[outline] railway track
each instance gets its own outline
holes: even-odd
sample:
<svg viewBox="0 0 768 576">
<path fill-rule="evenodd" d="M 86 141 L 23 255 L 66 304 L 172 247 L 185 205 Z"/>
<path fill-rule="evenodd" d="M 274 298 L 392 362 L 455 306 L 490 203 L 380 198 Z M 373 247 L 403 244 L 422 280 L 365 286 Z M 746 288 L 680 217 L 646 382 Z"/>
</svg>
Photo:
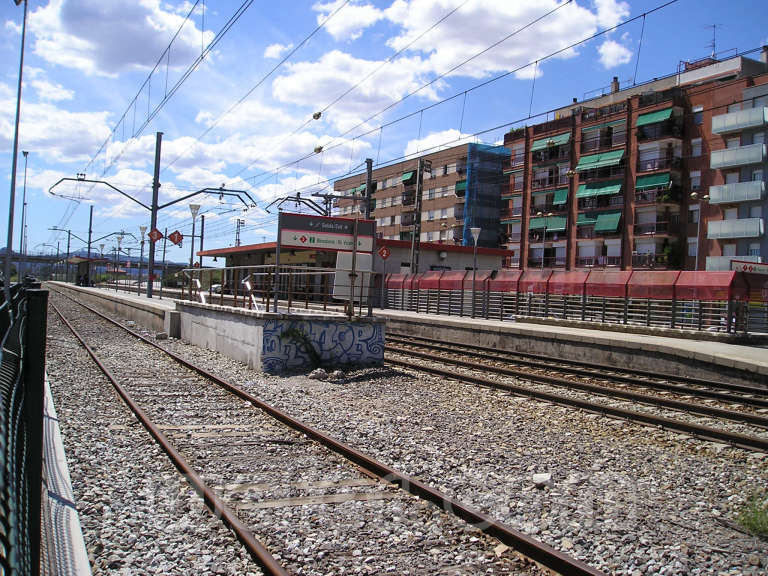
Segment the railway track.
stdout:
<svg viewBox="0 0 768 576">
<path fill-rule="evenodd" d="M 495 557 L 495 539 L 547 568 L 563 574 L 601 574 L 597 570 L 454 499 L 415 478 L 409 477 L 268 405 L 235 386 L 158 347 L 153 341 L 90 309 L 57 294 L 51 303 L 59 318 L 79 340 L 126 403 L 205 502 L 229 526 L 267 574 L 283 574 L 293 571 L 310 574 L 350 572 L 364 564 L 366 573 L 391 571 L 393 556 L 408 565 L 428 567 L 422 573 L 435 574 L 431 567 L 440 566 L 439 573 L 465 573 L 467 559 L 477 559 L 490 574 L 535 574 L 540 567 L 510 555 Z M 344 534 L 338 549 L 312 549 L 328 539 L 328 530 Z M 390 538 L 384 548 L 378 533 L 395 534 L 403 530 L 427 536 L 411 539 Z M 296 548 L 310 550 L 311 566 L 302 566 L 292 551 Z M 456 517 L 484 531 L 484 535 L 458 521 Z M 427 505 L 425 500 L 443 509 Z"/>
<path fill-rule="evenodd" d="M 686 379 L 686 383 L 670 382 L 671 377 L 630 376 L 601 365 L 592 370 L 584 362 L 573 365 L 540 357 L 518 359 L 516 354 L 445 343 L 435 344 L 424 339 L 388 335 L 385 361 L 391 364 L 495 388 L 568 406 L 678 431 L 705 439 L 768 453 L 768 417 L 765 406 L 766 397 L 753 389 L 748 393 L 729 384 L 723 386 L 729 391 L 715 390 L 717 383 Z M 651 406 L 655 411 L 639 410 Z M 698 396 L 703 402 L 691 401 Z M 711 405 L 719 401 L 721 406 Z"/>
</svg>

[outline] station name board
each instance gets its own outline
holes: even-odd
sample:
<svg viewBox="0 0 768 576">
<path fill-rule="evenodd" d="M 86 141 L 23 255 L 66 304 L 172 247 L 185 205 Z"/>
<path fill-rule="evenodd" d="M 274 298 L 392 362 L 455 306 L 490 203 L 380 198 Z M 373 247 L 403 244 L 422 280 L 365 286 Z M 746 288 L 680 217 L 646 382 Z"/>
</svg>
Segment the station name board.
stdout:
<svg viewBox="0 0 768 576">
<path fill-rule="evenodd" d="M 281 212 L 279 216 L 280 240 L 281 247 L 311 249 L 331 251 L 350 251 L 354 249 L 355 220 L 348 218 L 339 218 Z M 356 250 L 362 252 L 373 252 L 375 229 L 375 220 L 368 220 L 358 219 L 357 224 L 357 245 Z"/>
</svg>

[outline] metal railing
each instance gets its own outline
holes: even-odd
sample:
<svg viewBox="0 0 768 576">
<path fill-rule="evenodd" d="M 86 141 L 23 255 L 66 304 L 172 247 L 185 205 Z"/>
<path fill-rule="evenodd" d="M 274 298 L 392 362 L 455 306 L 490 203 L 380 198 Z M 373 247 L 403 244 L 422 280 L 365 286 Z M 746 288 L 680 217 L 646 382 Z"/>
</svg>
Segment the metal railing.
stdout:
<svg viewBox="0 0 768 576">
<path fill-rule="evenodd" d="M 2 335 L 2 348 L 0 362 L 0 574 L 40 574 L 40 568 L 44 374 L 47 319 L 47 291 L 39 289 L 39 284 L 30 284 L 24 287 L 18 284 L 11 287 L 11 299 L 6 302 L 3 294 L 0 309 L 0 327 Z"/>
</svg>

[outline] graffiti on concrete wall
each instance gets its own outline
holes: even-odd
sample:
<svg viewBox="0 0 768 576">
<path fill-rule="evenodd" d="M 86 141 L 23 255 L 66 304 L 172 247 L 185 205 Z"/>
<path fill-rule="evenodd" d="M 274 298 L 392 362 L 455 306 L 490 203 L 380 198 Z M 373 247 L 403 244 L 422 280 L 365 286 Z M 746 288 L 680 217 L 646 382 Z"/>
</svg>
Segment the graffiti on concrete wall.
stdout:
<svg viewBox="0 0 768 576">
<path fill-rule="evenodd" d="M 313 356 L 317 356 L 322 365 L 342 365 L 346 364 L 367 365 L 379 364 L 383 362 L 384 345 L 384 323 L 314 320 L 298 320 L 278 319 L 265 321 L 263 335 L 262 368 L 265 372 L 276 373 L 290 369 L 299 369 L 311 367 L 313 363 Z"/>
</svg>

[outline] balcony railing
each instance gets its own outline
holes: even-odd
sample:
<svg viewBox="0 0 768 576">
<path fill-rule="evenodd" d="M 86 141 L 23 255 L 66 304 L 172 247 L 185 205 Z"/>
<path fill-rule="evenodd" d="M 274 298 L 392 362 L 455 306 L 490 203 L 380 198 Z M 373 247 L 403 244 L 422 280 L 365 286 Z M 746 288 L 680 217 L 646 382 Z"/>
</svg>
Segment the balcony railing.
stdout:
<svg viewBox="0 0 768 576">
<path fill-rule="evenodd" d="M 632 268 L 647 268 L 664 267 L 668 266 L 669 258 L 668 254 L 663 253 L 659 254 L 633 254 L 632 259 Z"/>
<path fill-rule="evenodd" d="M 415 191 L 413 192 L 402 193 L 402 205 L 405 206 L 411 206 L 415 204 L 416 196 Z"/>
<path fill-rule="evenodd" d="M 556 204 L 549 203 L 542 205 L 531 205 L 529 209 L 529 216 L 535 216 L 539 213 L 546 213 L 550 212 L 554 213 L 566 211 L 567 209 L 567 204 Z"/>
<path fill-rule="evenodd" d="M 565 256 L 549 256 L 542 258 L 529 257 L 528 262 L 529 268 L 542 268 L 565 267 L 566 263 L 566 259 Z"/>
<path fill-rule="evenodd" d="M 534 125 L 533 130 L 534 135 L 570 127 L 572 121 L 571 117 L 567 116 L 558 119 Z"/>
<path fill-rule="evenodd" d="M 731 262 L 735 260 L 757 263 L 761 263 L 762 261 L 760 256 L 745 255 L 741 256 L 706 256 L 706 271 L 727 271 L 731 270 Z"/>
<path fill-rule="evenodd" d="M 644 172 L 660 170 L 676 169 L 680 168 L 681 160 L 679 157 L 660 157 L 656 158 L 651 158 L 642 160 L 638 160 L 637 169 L 638 172 Z"/>
<path fill-rule="evenodd" d="M 766 147 L 763 143 L 754 144 L 720 150 L 712 151 L 710 155 L 710 168 L 714 169 L 718 169 L 743 166 L 765 162 L 766 154 Z"/>
<path fill-rule="evenodd" d="M 720 240 L 744 238 L 755 238 L 763 236 L 764 232 L 763 222 L 763 218 L 748 218 L 744 219 L 721 220 L 709 221 L 707 224 L 707 238 Z"/>
<path fill-rule="evenodd" d="M 506 235 L 505 242 L 508 243 L 519 243 L 521 240 L 522 236 L 520 232 L 513 232 L 515 233 L 510 233 Z"/>
<path fill-rule="evenodd" d="M 606 267 L 621 266 L 621 256 L 590 256 L 588 257 L 579 257 L 577 260 L 577 267 Z"/>
<path fill-rule="evenodd" d="M 682 138 L 682 127 L 672 120 L 664 121 L 639 127 L 637 131 L 637 137 L 638 141 L 642 141 L 655 140 L 667 138 Z"/>
<path fill-rule="evenodd" d="M 610 135 L 599 137 L 595 137 L 583 140 L 581 144 L 580 150 L 582 154 L 589 153 L 603 149 L 615 147 L 626 143 L 626 131 L 616 132 Z"/>
<path fill-rule="evenodd" d="M 681 92 L 681 88 L 673 88 L 659 92 L 652 92 L 640 95 L 638 104 L 640 108 L 654 105 L 671 100 L 674 105 L 682 105 Z"/>
<path fill-rule="evenodd" d="M 503 220 L 522 216 L 523 211 L 522 206 L 516 206 L 512 207 L 501 209 L 500 214 L 500 219 Z"/>
<path fill-rule="evenodd" d="M 768 124 L 768 107 L 759 107 L 744 110 L 736 111 L 712 117 L 712 132 L 716 134 L 723 134 L 740 131 L 745 129 L 762 127 Z"/>
<path fill-rule="evenodd" d="M 535 190 L 550 187 L 565 185 L 568 183 L 568 177 L 564 174 L 558 174 L 556 175 L 551 175 L 547 177 L 543 178 L 533 179 L 531 183 L 531 188 Z"/>
<path fill-rule="evenodd" d="M 579 179 L 582 183 L 589 180 L 600 179 L 606 179 L 610 178 L 615 179 L 623 178 L 625 173 L 625 169 L 623 165 L 607 167 L 581 171 L 579 175 Z"/>
<path fill-rule="evenodd" d="M 609 232 L 607 231 L 594 231 L 594 225 L 588 226 L 582 225 L 577 227 L 577 239 L 611 238 L 621 236 L 622 232 L 619 230 Z"/>
<path fill-rule="evenodd" d="M 724 204 L 760 200 L 764 199 L 765 193 L 765 182 L 761 181 L 744 182 L 713 186 L 709 187 L 709 202 L 712 204 Z"/>
<path fill-rule="evenodd" d="M 589 198 L 584 198 L 578 199 L 578 209 L 581 210 L 593 209 L 623 207 L 624 205 L 624 197 L 620 193 L 619 195 L 609 196 L 601 196 Z"/>
<path fill-rule="evenodd" d="M 673 229 L 673 223 L 665 221 L 654 222 L 639 224 L 635 224 L 634 229 L 634 235 L 651 235 L 655 234 L 666 235 Z M 674 223 L 675 228 L 678 223 Z"/>
<path fill-rule="evenodd" d="M 539 150 L 532 153 L 532 163 L 538 163 L 554 161 L 568 161 L 570 158 L 570 149 L 569 145 L 562 145 L 558 146 L 554 146 Z"/>
<path fill-rule="evenodd" d="M 673 203 L 677 203 L 680 197 L 678 189 L 674 188 L 672 189 L 657 189 L 640 191 L 635 193 L 635 204 L 638 205 L 654 204 Z"/>
<path fill-rule="evenodd" d="M 622 102 L 594 109 L 587 109 L 582 112 L 581 115 L 582 122 L 588 122 L 592 121 L 616 114 L 626 112 L 626 102 L 622 101 Z"/>
<path fill-rule="evenodd" d="M 412 212 L 408 213 L 403 213 L 401 216 L 401 226 L 413 226 L 416 221 L 415 213 Z"/>
</svg>

